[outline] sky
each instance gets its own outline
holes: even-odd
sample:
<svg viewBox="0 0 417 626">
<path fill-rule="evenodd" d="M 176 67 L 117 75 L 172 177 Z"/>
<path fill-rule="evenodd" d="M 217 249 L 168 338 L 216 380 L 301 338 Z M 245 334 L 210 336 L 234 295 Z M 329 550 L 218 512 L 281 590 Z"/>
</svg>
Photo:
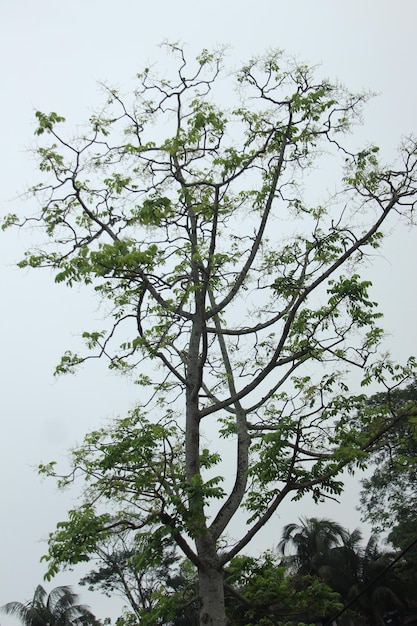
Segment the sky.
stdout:
<svg viewBox="0 0 417 626">
<path fill-rule="evenodd" d="M 363 127 L 356 129 L 358 140 L 380 144 L 384 158 L 393 159 L 401 136 L 417 130 L 416 30 L 417 4 L 408 0 L 256 0 L 167 1 L 101 0 L 0 0 L 0 46 L 2 93 L 0 100 L 0 144 L 3 150 L 0 192 L 0 214 L 34 209 L 30 200 L 19 200 L 20 193 L 37 180 L 36 164 L 29 150 L 34 144 L 34 113 L 37 109 L 62 113 L 75 130 L 103 100 L 98 83 L 106 81 L 128 93 L 135 74 L 148 64 L 167 62 L 159 44 L 165 40 L 183 42 L 191 55 L 220 44 L 230 45 L 230 62 L 234 65 L 268 49 L 279 48 L 312 65 L 321 64 L 323 73 L 333 80 L 338 79 L 353 91 L 367 89 L 379 95 L 367 106 Z M 11 600 L 29 600 L 36 585 L 42 583 L 49 589 L 58 584 L 77 584 L 78 572 L 61 573 L 52 583 L 43 583 L 44 566 L 39 561 L 46 550 L 44 539 L 75 501 L 72 492 L 58 493 L 52 481 L 41 481 L 35 469 L 40 462 L 65 458 L 66 451 L 88 430 L 102 425 L 107 418 L 125 413 L 135 402 L 137 389 L 127 380 L 108 373 L 104 363 L 95 361 L 82 368 L 77 375 L 55 379 L 52 373 L 63 351 L 77 344 L 79 334 L 99 317 L 98 304 L 89 292 L 55 285 L 49 272 L 25 272 L 14 266 L 33 239 L 30 233 L 10 231 L 0 235 L 0 267 L 2 294 L 0 313 L 0 342 L 2 358 L 0 364 L 0 494 L 1 510 L 0 555 L 0 605 Z M 415 328 L 417 239 L 416 231 L 393 222 L 391 235 L 369 272 L 374 284 L 372 294 L 385 314 L 386 344 L 398 361 L 417 353 Z M 282 526 L 302 514 L 332 517 L 351 529 L 361 524 L 357 505 L 357 487 L 352 482 L 339 507 L 333 504 L 324 509 L 288 504 L 263 533 L 255 549 L 276 546 Z M 119 608 L 81 590 L 83 599 L 99 617 L 116 616 Z M 0 616 L 0 624 L 7 626 L 13 621 Z"/>
</svg>

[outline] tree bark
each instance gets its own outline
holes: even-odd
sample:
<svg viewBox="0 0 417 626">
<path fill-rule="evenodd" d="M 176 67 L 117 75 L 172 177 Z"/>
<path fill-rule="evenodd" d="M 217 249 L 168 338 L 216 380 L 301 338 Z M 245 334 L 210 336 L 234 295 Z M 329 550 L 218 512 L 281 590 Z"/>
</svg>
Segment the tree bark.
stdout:
<svg viewBox="0 0 417 626">
<path fill-rule="evenodd" d="M 226 626 L 228 622 L 225 612 L 224 593 L 224 586 L 223 573 L 218 564 L 217 556 L 212 559 L 205 559 L 198 572 L 199 582 L 200 612 L 200 626 Z M 206 543 L 205 539 L 202 543 Z"/>
</svg>

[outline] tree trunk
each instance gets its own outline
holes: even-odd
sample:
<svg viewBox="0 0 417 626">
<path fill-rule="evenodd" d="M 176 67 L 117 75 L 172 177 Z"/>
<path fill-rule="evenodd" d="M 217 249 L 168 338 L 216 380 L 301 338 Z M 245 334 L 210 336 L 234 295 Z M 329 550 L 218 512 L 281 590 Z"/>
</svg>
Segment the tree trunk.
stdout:
<svg viewBox="0 0 417 626">
<path fill-rule="evenodd" d="M 224 599 L 224 588 L 223 573 L 215 567 L 205 565 L 200 567 L 198 572 L 199 582 L 200 608 L 200 626 L 224 626 L 228 623 L 225 612 Z"/>
</svg>

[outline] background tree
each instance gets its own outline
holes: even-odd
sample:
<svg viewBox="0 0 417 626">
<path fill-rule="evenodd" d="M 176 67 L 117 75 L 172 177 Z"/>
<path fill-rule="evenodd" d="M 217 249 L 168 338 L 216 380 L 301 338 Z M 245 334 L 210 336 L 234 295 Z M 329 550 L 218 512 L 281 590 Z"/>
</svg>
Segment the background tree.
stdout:
<svg viewBox="0 0 417 626">
<path fill-rule="evenodd" d="M 416 415 L 417 401 L 417 382 L 413 383 L 404 388 L 394 389 L 384 397 L 377 393 L 369 399 L 369 404 L 375 411 L 376 417 L 382 422 L 391 423 L 393 412 L 402 414 L 401 419 L 397 421 L 394 428 L 390 428 L 384 436 L 375 446 L 370 459 L 373 469 L 371 476 L 362 480 L 361 507 L 364 518 L 372 523 L 375 531 L 389 531 L 388 539 L 397 547 L 403 548 L 417 536 L 417 419 Z"/>
<path fill-rule="evenodd" d="M 127 532 L 113 535 L 97 545 L 95 555 L 90 555 L 90 560 L 94 557 L 95 567 L 80 580 L 80 584 L 88 586 L 90 591 L 100 591 L 109 597 L 119 596 L 125 603 L 123 622 L 154 626 L 158 624 L 165 626 L 193 626 L 198 624 L 196 607 L 198 595 L 196 588 L 196 571 L 187 567 L 185 562 L 181 563 L 175 545 L 172 541 L 164 540 L 157 543 L 147 535 L 136 534 L 134 538 Z"/>
<path fill-rule="evenodd" d="M 330 551 L 334 548 L 342 543 L 347 539 L 348 535 L 347 531 L 338 523 L 327 519 L 320 519 L 314 518 L 302 518 L 299 524 L 295 523 L 288 524 L 284 527 L 281 540 L 277 546 L 283 556 L 293 548 L 293 553 L 287 557 L 287 562 L 294 570 L 304 574 L 318 574 L 322 566 L 328 563 Z"/>
<path fill-rule="evenodd" d="M 415 381 L 406 387 L 393 389 L 383 401 L 379 393 L 368 399 L 381 423 L 390 422 L 392 414 L 401 412 L 401 418 L 396 423 L 394 428 L 389 429 L 375 447 L 370 458 L 371 474 L 362 481 L 362 489 L 360 499 L 360 507 L 364 519 L 370 522 L 376 532 L 386 532 L 389 543 L 397 549 L 406 551 L 396 570 L 401 577 L 403 585 L 409 589 L 417 585 L 417 571 L 416 567 L 417 545 L 417 425 L 416 409 L 417 405 L 417 385 Z"/>
<path fill-rule="evenodd" d="M 55 588 L 48 594 L 42 586 L 38 585 L 36 589 L 32 600 L 25 604 L 17 601 L 10 602 L 0 608 L 2 612 L 15 617 L 20 620 L 23 626 L 83 626 L 92 625 L 96 626 L 98 622 L 87 606 L 78 603 L 79 596 L 75 593 L 67 586 L 60 586 Z"/>
<path fill-rule="evenodd" d="M 330 587 L 348 609 L 338 621 L 343 624 L 357 623 L 380 624 L 384 615 L 391 611 L 403 610 L 409 606 L 414 594 L 409 586 L 405 584 L 400 571 L 388 568 L 398 554 L 382 550 L 375 535 L 371 536 L 366 545 L 362 547 L 362 533 L 357 529 L 351 533 L 337 523 L 327 519 L 305 518 L 298 524 L 289 524 L 285 526 L 279 548 L 282 553 L 289 552 L 284 561 L 294 581 L 307 573 Z"/>
<path fill-rule="evenodd" d="M 103 330 L 85 331 L 88 355 L 65 354 L 56 371 L 67 372 L 89 358 L 107 357 L 111 368 L 129 372 L 143 388 L 142 403 L 125 418 L 89 435 L 73 455 L 74 471 L 60 482 L 67 485 L 80 472 L 86 480 L 85 500 L 49 538 L 49 576 L 63 565 L 88 559 L 98 543 L 115 531 L 148 532 L 160 539 L 169 535 L 198 570 L 201 624 L 225 625 L 223 567 L 246 546 L 288 496 L 296 498 L 310 492 L 316 500 L 341 491 L 340 471 L 361 462 L 381 430 L 366 433 L 350 425 L 363 396 L 351 395 L 344 381 L 344 367 L 363 371 L 363 384 L 407 379 L 414 373 L 414 360 L 401 369 L 376 356 L 382 332 L 377 325 L 380 315 L 368 293 L 370 284 L 357 274 L 360 262 L 380 245 L 383 226 L 392 213 L 412 216 L 416 193 L 416 146 L 413 138 L 403 141 L 399 166 L 392 168 L 379 164 L 375 146 L 353 151 L 342 139 L 358 116 L 367 96 L 351 94 L 274 53 L 251 61 L 233 75 L 224 69 L 224 52 L 202 53 L 193 64 L 176 45 L 169 48 L 179 61 L 174 77 L 157 79 L 148 68 L 139 77 L 133 102 L 109 88 L 106 109 L 92 117 L 84 133 L 75 140 L 59 130 L 62 116 L 37 112 L 40 167 L 45 179 L 31 191 L 41 200 L 40 214 L 22 220 L 10 215 L 4 224 L 36 224 L 47 239 L 28 254 L 20 266 L 53 268 L 57 282 L 90 284 L 102 299 L 111 323 Z M 318 167 L 324 153 L 325 189 L 337 186 L 329 172 L 338 168 L 341 180 L 336 193 L 305 193 L 309 166 Z M 240 538 L 226 549 L 228 523 L 239 513 L 247 524 Z M 217 106 L 233 76 L 236 80 L 229 107 Z M 221 466 L 220 438 L 227 439 L 227 460 L 236 464 Z M 157 370 L 139 368 L 143 361 L 160 364 Z M 54 475 L 53 464 L 41 469 Z"/>
<path fill-rule="evenodd" d="M 90 591 L 99 590 L 109 597 L 120 596 L 128 605 L 129 609 L 139 621 L 153 609 L 159 595 L 172 593 L 171 580 L 177 570 L 178 557 L 175 553 L 174 546 L 164 542 L 156 548 L 146 535 L 136 535 L 133 540 L 132 535 L 120 533 L 109 538 L 96 546 L 97 550 L 95 557 L 96 568 L 91 570 L 80 580 L 80 584 L 88 586 Z"/>
<path fill-rule="evenodd" d="M 395 569 L 387 569 L 397 555 L 391 552 L 384 550 L 379 546 L 377 536 L 372 535 L 365 546 L 361 545 L 362 534 L 357 529 L 343 541 L 343 545 L 334 548 L 329 552 L 326 563 L 321 569 L 319 573 L 331 588 L 339 593 L 345 604 L 349 605 L 353 602 L 341 623 L 348 623 L 351 618 L 370 624 L 380 624 L 384 615 L 391 611 L 403 610 L 407 605 L 412 595 Z"/>
<path fill-rule="evenodd" d="M 370 623 L 376 624 L 381 623 L 384 614 L 405 608 L 407 600 L 411 598 L 410 589 L 405 587 L 403 582 L 394 569 L 387 570 L 388 565 L 393 561 L 396 555 L 391 552 L 381 549 L 376 536 L 371 536 L 364 549 L 357 577 L 359 584 L 350 590 L 350 598 L 356 593 L 366 589 L 365 593 L 359 598 L 357 603 L 359 611 L 366 616 Z"/>
</svg>

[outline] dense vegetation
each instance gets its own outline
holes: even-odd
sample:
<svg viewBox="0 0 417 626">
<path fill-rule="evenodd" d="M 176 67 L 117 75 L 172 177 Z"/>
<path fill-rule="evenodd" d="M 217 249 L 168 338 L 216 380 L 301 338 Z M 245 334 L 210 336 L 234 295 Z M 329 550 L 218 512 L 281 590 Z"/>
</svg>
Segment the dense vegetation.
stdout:
<svg viewBox="0 0 417 626">
<path fill-rule="evenodd" d="M 330 519 L 304 518 L 286 526 L 276 550 L 267 552 L 256 558 L 243 555 L 234 557 L 225 571 L 225 602 L 229 626 L 266 626 L 307 623 L 330 623 L 336 617 L 340 626 L 378 626 L 385 620 L 395 618 L 395 623 L 400 624 L 407 618 L 417 618 L 417 603 L 415 598 L 416 562 L 405 561 L 400 551 L 380 549 L 376 536 L 371 536 L 364 546 L 361 532 L 357 529 L 351 532 Z M 120 595 L 125 603 L 125 611 L 118 621 L 118 626 L 198 626 L 198 578 L 196 569 L 176 554 L 172 545 L 166 545 L 157 562 L 151 562 L 149 548 L 142 543 L 136 546 L 119 545 L 103 546 L 96 565 L 80 582 L 111 597 Z M 94 626 L 98 623 L 87 608 L 74 603 L 77 598 L 67 587 L 55 588 L 45 604 L 46 592 L 39 586 L 32 601 L 24 605 L 15 601 L 0 609 L 17 616 L 24 626 Z"/>
</svg>

